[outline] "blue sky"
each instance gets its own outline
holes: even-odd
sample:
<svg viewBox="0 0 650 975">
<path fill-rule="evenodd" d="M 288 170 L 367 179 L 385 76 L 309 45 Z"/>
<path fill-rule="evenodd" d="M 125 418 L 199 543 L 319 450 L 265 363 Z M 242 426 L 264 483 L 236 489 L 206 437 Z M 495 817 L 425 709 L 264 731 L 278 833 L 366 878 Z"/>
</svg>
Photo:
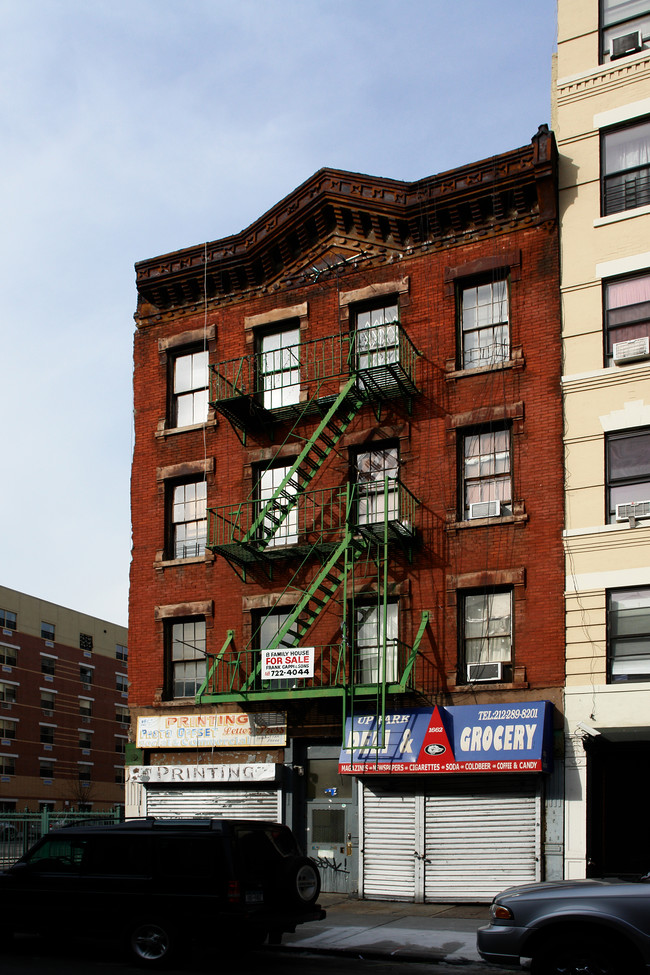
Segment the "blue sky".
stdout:
<svg viewBox="0 0 650 975">
<path fill-rule="evenodd" d="M 323 165 L 411 181 L 529 143 L 540 122 L 550 122 L 551 59 L 556 39 L 554 0 L 300 0 L 0 0 L 0 203 L 1 207 L 0 264 L 2 472 L 0 479 L 0 584 L 115 622 L 126 625 L 130 547 L 129 482 L 132 449 L 131 390 L 135 261 L 239 232 Z"/>
</svg>

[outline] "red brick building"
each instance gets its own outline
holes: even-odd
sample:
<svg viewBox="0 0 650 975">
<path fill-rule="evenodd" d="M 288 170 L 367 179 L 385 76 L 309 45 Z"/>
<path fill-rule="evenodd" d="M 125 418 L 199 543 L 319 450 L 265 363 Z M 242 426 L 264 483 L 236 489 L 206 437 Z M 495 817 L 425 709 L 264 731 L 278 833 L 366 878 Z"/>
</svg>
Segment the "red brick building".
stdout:
<svg viewBox="0 0 650 975">
<path fill-rule="evenodd" d="M 510 882 L 554 874 L 561 852 L 561 824 L 549 813 L 562 799 L 550 743 L 564 678 L 560 352 L 555 145 L 544 126 L 527 147 L 413 183 L 322 169 L 241 234 L 138 263 L 134 385 L 136 438 L 132 482 L 133 541 L 130 616 L 132 730 L 137 750 L 127 777 L 127 813 L 259 815 L 283 817 L 302 833 L 308 852 L 320 858 L 326 889 L 358 889 L 363 896 L 481 900 Z M 446 851 L 437 862 L 427 852 L 433 846 Z"/>
<path fill-rule="evenodd" d="M 124 805 L 124 763 L 129 729 L 127 628 L 0 586 L 0 820 L 13 823 L 13 813 L 82 811 L 105 812 Z"/>
</svg>

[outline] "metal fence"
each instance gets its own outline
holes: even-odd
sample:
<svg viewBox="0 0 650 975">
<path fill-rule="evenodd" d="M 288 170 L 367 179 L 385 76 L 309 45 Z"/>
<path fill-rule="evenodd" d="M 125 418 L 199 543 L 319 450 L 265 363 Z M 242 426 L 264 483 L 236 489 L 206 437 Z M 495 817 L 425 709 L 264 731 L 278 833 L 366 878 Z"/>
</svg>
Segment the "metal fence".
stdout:
<svg viewBox="0 0 650 975">
<path fill-rule="evenodd" d="M 17 860 L 41 837 L 51 830 L 78 824 L 88 825 L 118 823 L 124 819 L 124 810 L 120 806 L 114 809 L 101 812 L 85 811 L 81 812 L 64 810 L 57 811 L 46 809 L 36 812 L 26 811 L 20 812 L 0 812 L 0 869 L 5 869 Z"/>
</svg>

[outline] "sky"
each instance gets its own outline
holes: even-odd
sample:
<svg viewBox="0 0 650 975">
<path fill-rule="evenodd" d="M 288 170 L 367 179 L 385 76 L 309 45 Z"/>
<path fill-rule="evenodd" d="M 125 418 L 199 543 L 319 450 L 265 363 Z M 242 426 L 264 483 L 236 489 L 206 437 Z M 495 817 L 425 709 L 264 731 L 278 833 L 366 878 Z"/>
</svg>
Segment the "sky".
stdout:
<svg viewBox="0 0 650 975">
<path fill-rule="evenodd" d="M 528 144 L 541 122 L 550 123 L 551 58 L 556 46 L 555 0 L 202 0 L 0 0 L 0 585 L 126 626 L 131 537 L 129 502 L 132 431 L 132 349 L 136 301 L 134 262 L 238 233 L 323 166 L 403 180 L 415 180 Z"/>
</svg>

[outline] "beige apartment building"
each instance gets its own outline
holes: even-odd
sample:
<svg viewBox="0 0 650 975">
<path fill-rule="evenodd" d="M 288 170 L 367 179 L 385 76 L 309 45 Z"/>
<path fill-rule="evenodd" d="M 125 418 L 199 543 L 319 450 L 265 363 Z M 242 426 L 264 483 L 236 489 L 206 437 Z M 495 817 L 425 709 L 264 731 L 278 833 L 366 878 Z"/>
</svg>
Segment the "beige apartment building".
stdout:
<svg viewBox="0 0 650 975">
<path fill-rule="evenodd" d="M 604 874 L 634 874 L 648 869 L 650 848 L 645 812 L 639 798 L 650 758 L 650 25 L 650 0 L 558 0 L 558 50 L 553 92 L 553 124 L 560 154 L 561 284 L 563 311 L 566 509 L 565 547 L 567 620 L 565 869 L 567 878 Z"/>
</svg>

